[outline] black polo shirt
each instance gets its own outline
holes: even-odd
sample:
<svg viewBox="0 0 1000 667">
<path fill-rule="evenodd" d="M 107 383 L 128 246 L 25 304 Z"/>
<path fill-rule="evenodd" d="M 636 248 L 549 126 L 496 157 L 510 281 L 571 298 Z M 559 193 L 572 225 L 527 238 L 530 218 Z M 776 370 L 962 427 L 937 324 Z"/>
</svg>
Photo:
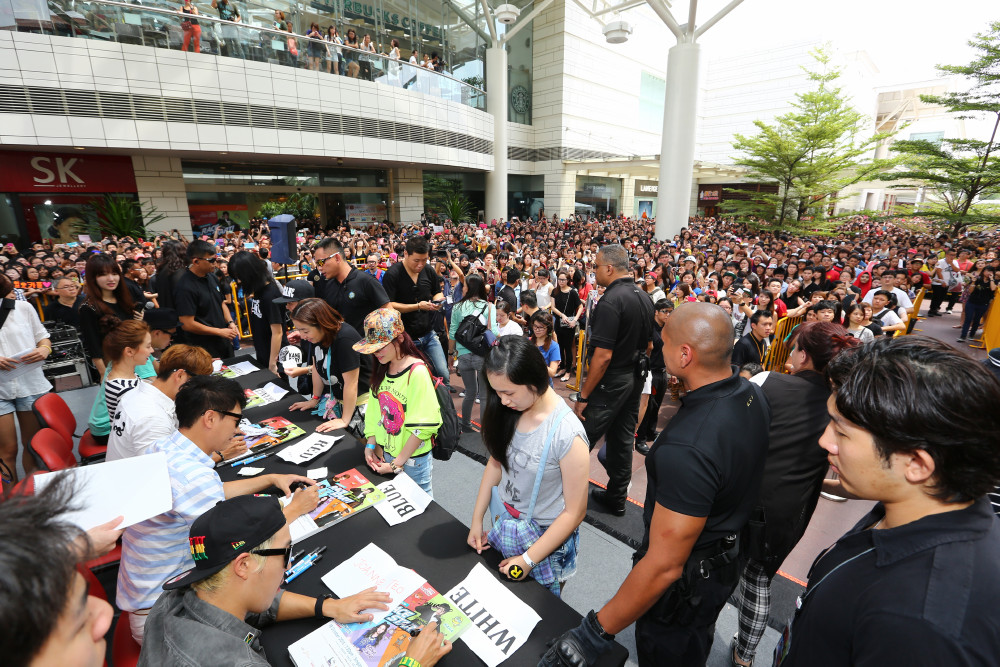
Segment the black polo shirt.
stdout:
<svg viewBox="0 0 1000 667">
<path fill-rule="evenodd" d="M 747 522 L 758 497 L 768 445 L 770 414 L 769 408 L 759 388 L 734 373 L 730 378 L 709 384 L 687 393 L 680 408 L 658 437 L 645 462 L 648 482 L 643 515 L 645 527 L 642 549 L 648 548 L 650 527 L 655 503 L 683 515 L 708 518 L 694 548 L 701 548 L 742 529 Z"/>
<path fill-rule="evenodd" d="M 653 322 L 653 305 L 648 296 L 638 289 L 630 276 L 612 281 L 598 302 L 592 314 L 590 341 L 593 346 L 612 350 L 612 357 L 607 372 L 635 368 L 635 351 L 644 352 L 652 338 Z"/>
<path fill-rule="evenodd" d="M 211 273 L 201 279 L 187 268 L 177 279 L 174 294 L 174 305 L 179 317 L 193 316 L 195 321 L 212 328 L 227 328 L 227 322 L 223 313 L 223 295 L 216 277 Z M 217 347 L 221 337 L 194 333 L 184 331 L 184 341 L 189 344 L 202 346 L 211 351 Z"/>
<path fill-rule="evenodd" d="M 665 372 L 665 364 L 662 350 L 663 346 L 662 335 L 662 328 L 654 323 L 652 339 L 653 345 L 650 355 L 650 370 L 653 372 Z"/>
<path fill-rule="evenodd" d="M 1000 634 L 997 630 L 996 607 L 1000 594 L 1000 526 L 985 496 L 968 508 L 931 515 L 892 529 L 870 530 L 886 514 L 880 503 L 829 550 L 816 559 L 809 574 L 809 586 L 793 624 L 790 645 L 782 667 L 862 665 L 902 665 L 995 666 L 1000 652 Z"/>
<path fill-rule="evenodd" d="M 363 335 L 365 317 L 371 312 L 388 304 L 390 300 L 386 295 L 386 291 L 378 280 L 369 274 L 352 267 L 344 281 L 339 283 L 336 279 L 317 281 L 317 294 L 322 294 L 326 301 L 357 331 Z"/>
<path fill-rule="evenodd" d="M 398 262 L 385 271 L 382 282 L 385 291 L 390 301 L 405 304 L 416 304 L 422 301 L 430 301 L 437 294 L 442 292 L 440 277 L 429 264 L 422 269 L 416 281 L 411 278 L 402 262 Z M 414 339 L 422 337 L 431 331 L 434 321 L 434 311 L 417 311 L 401 314 L 405 330 Z"/>
<path fill-rule="evenodd" d="M 751 363 L 762 365 L 767 352 L 768 344 L 767 340 L 758 341 L 751 333 L 747 333 L 738 340 L 734 346 L 732 354 L 732 363 L 741 368 L 744 364 Z"/>
</svg>

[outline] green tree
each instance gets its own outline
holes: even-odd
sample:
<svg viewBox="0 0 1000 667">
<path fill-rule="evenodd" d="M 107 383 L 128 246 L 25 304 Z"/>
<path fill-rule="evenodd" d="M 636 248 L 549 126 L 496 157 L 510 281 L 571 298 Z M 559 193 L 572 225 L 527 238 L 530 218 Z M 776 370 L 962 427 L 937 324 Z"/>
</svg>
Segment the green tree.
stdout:
<svg viewBox="0 0 1000 667">
<path fill-rule="evenodd" d="M 282 214 L 289 214 L 294 216 L 300 221 L 311 221 L 315 218 L 318 201 L 316 195 L 308 193 L 291 193 L 282 201 L 272 201 L 264 202 L 259 208 L 257 214 L 265 219 L 269 219 Z"/>
<path fill-rule="evenodd" d="M 988 118 L 993 126 L 989 140 L 963 139 L 942 139 L 939 143 L 923 140 L 900 140 L 893 143 L 891 149 L 897 156 L 899 169 L 879 175 L 882 180 L 902 181 L 888 187 L 912 189 L 915 185 L 925 187 L 931 197 L 929 205 L 921 206 L 919 213 L 946 225 L 953 235 L 958 235 L 966 226 L 979 224 L 1000 225 L 1000 215 L 986 200 L 1000 195 L 1000 161 L 997 157 L 998 149 L 997 134 L 1000 127 L 1000 22 L 992 22 L 987 31 L 977 34 L 969 42 L 976 55 L 968 65 L 939 65 L 937 69 L 943 74 L 964 76 L 973 84 L 968 90 L 940 95 L 921 95 L 922 102 L 942 105 L 961 119 Z"/>
<path fill-rule="evenodd" d="M 472 205 L 468 198 L 462 193 L 452 193 L 445 198 L 441 211 L 442 215 L 456 223 L 462 223 L 470 220 L 472 213 Z"/>
<path fill-rule="evenodd" d="M 738 155 L 733 162 L 748 169 L 747 179 L 752 183 L 779 185 L 777 193 L 757 193 L 745 200 L 724 200 L 720 206 L 724 213 L 772 220 L 777 228 L 794 230 L 823 227 L 811 219 L 823 217 L 839 197 L 838 193 L 845 187 L 863 180 L 869 180 L 888 166 L 886 161 L 869 158 L 877 144 L 891 136 L 886 133 L 867 134 L 869 118 L 855 109 L 837 83 L 842 71 L 831 65 L 828 50 L 820 48 L 810 53 L 818 65 L 813 69 L 803 68 L 816 88 L 796 95 L 792 104 L 793 110 L 776 118 L 773 123 L 754 121 L 758 133 L 749 136 L 737 134 L 733 146 Z"/>
<path fill-rule="evenodd" d="M 461 181 L 440 177 L 425 173 L 423 178 L 424 206 L 426 212 L 444 214 L 444 210 L 447 200 L 457 194 L 462 194 Z"/>
<path fill-rule="evenodd" d="M 128 197 L 109 194 L 105 194 L 103 198 L 91 200 L 89 203 L 94 212 L 97 229 L 102 237 L 128 237 L 141 238 L 146 236 L 146 227 L 164 219 L 164 215 L 157 213 L 157 208 L 150 202 L 144 206 L 140 201 Z"/>
</svg>

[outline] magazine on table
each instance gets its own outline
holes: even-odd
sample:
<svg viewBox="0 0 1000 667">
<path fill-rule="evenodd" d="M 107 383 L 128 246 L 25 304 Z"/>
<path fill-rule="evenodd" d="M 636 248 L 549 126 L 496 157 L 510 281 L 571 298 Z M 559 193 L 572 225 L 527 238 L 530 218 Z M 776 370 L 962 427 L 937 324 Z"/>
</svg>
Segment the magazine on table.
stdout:
<svg viewBox="0 0 1000 667">
<path fill-rule="evenodd" d="M 241 421 L 239 427 L 244 435 L 244 441 L 248 448 L 247 452 L 236 457 L 227 459 L 222 463 L 229 464 L 249 456 L 253 456 L 306 434 L 305 430 L 282 417 L 272 417 L 256 423 L 251 423 L 245 419 Z"/>
<path fill-rule="evenodd" d="M 289 653 L 297 667 L 309 667 L 334 664 L 355 667 L 393 667 L 399 663 L 413 638 L 430 622 L 435 622 L 446 639 L 454 643 L 471 624 L 469 618 L 453 603 L 440 594 L 429 582 L 425 582 L 381 620 L 341 625 L 333 621 L 288 647 Z"/>
<path fill-rule="evenodd" d="M 313 511 L 301 516 L 289 525 L 292 542 L 297 542 L 372 506 L 386 499 L 385 494 L 355 468 L 318 481 L 320 496 L 319 504 Z"/>
</svg>

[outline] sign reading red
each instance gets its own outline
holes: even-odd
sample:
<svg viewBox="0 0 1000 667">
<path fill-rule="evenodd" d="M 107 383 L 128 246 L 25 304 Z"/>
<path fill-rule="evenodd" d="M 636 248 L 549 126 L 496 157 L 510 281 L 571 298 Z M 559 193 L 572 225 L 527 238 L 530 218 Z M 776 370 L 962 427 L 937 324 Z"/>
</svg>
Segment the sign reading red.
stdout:
<svg viewBox="0 0 1000 667">
<path fill-rule="evenodd" d="M 94 193 L 117 192 L 136 192 L 136 185 L 131 158 L 123 156 L 41 153 L 33 152 L 2 151 L 0 155 L 0 180 L 3 190 L 11 192 L 71 192 Z"/>
</svg>

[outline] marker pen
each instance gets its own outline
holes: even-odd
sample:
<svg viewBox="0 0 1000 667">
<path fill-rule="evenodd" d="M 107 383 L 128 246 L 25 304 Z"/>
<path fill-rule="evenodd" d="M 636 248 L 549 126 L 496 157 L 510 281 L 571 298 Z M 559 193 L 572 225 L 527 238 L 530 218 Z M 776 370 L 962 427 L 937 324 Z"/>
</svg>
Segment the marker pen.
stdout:
<svg viewBox="0 0 1000 667">
<path fill-rule="evenodd" d="M 236 467 L 247 464 L 266 458 L 270 454 L 262 454 L 237 461 L 231 464 L 231 467 Z"/>
</svg>

